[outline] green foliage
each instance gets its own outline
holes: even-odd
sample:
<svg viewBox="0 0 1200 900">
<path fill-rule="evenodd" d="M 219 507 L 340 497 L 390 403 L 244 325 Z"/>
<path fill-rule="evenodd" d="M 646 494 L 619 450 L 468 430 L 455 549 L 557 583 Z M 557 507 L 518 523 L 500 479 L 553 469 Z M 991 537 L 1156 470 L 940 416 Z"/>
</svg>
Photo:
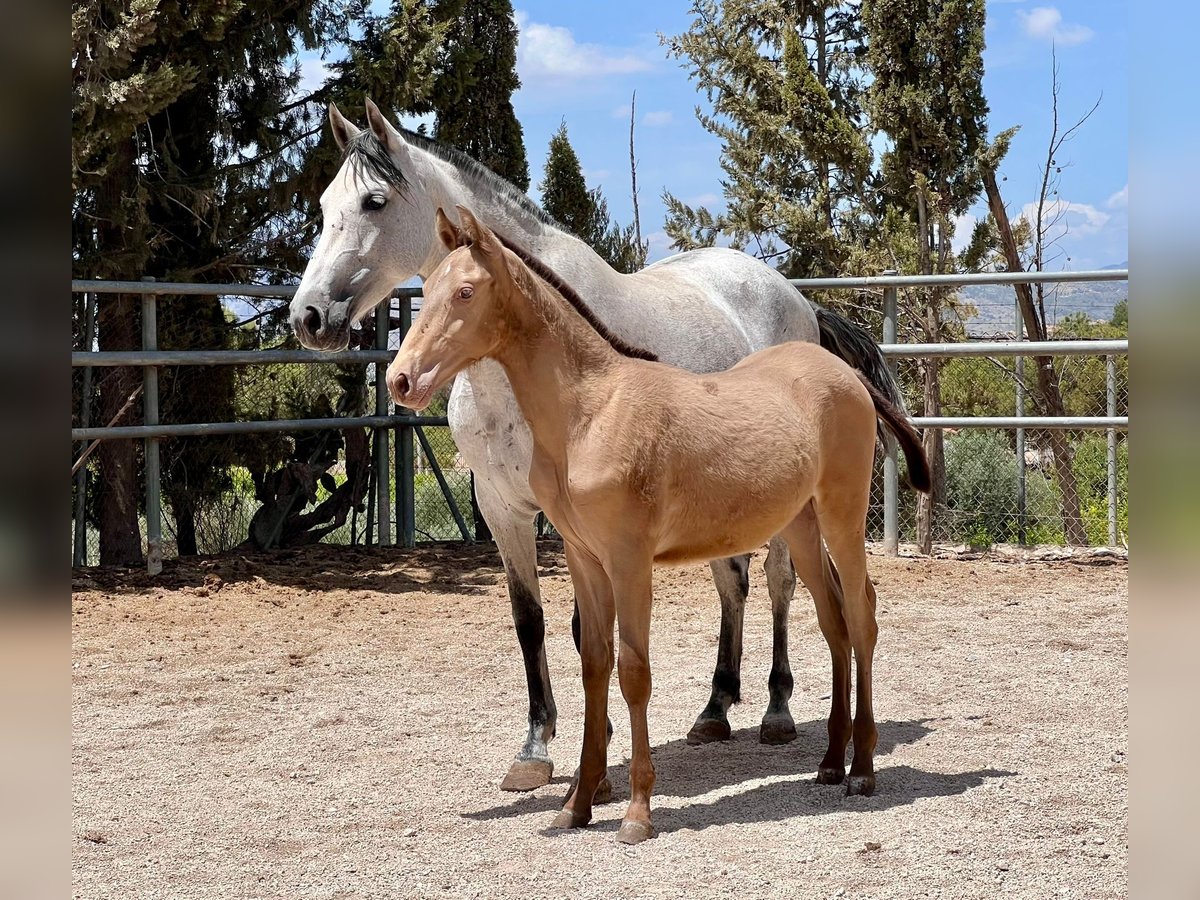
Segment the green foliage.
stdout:
<svg viewBox="0 0 1200 900">
<path fill-rule="evenodd" d="M 437 77 L 432 90 L 431 102 L 437 116 L 433 135 L 438 141 L 460 149 L 524 191 L 528 189 L 530 180 L 521 126 L 514 113 L 510 97 L 521 86 L 516 70 L 517 31 L 510 0 L 477 0 L 464 5 L 460 2 L 452 5 L 464 7 L 449 20 Z"/>
<path fill-rule="evenodd" d="M 1080 496 L 1081 512 L 1090 545 L 1108 545 L 1108 497 L 1107 436 L 1102 434 L 1092 434 L 1082 439 L 1075 447 L 1074 469 Z M 1128 509 L 1128 441 L 1120 435 L 1116 450 L 1117 539 L 1119 543 L 1127 543 L 1129 532 Z"/>
<path fill-rule="evenodd" d="M 665 229 L 677 248 L 710 247 L 717 233 L 729 236 L 734 244 L 775 262 L 790 276 L 829 274 L 842 270 L 847 249 L 861 228 L 863 188 L 870 171 L 871 152 L 862 128 L 864 87 L 862 29 L 855 7 L 840 3 L 791 4 L 777 0 L 696 0 L 690 10 L 694 18 L 685 34 L 660 38 L 670 53 L 684 65 L 712 104 L 712 114 L 696 111 L 702 126 L 721 139 L 726 211 L 717 215 L 703 207 L 694 210 L 668 193 L 663 196 L 669 211 Z"/>
</svg>

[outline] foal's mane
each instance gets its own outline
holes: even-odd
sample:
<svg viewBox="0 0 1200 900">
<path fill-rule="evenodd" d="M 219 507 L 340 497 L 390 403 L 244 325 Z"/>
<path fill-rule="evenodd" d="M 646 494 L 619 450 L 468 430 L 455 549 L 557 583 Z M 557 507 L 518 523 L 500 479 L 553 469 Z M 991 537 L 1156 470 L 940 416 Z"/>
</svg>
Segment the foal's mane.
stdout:
<svg viewBox="0 0 1200 900">
<path fill-rule="evenodd" d="M 590 327 L 596 332 L 615 350 L 623 356 L 650 361 L 658 361 L 658 356 L 650 351 L 633 346 L 618 336 L 599 320 L 593 311 L 571 286 L 546 264 L 527 250 L 501 234 L 493 232 L 502 245 L 512 252 L 534 274 L 543 281 L 582 316 Z"/>
</svg>

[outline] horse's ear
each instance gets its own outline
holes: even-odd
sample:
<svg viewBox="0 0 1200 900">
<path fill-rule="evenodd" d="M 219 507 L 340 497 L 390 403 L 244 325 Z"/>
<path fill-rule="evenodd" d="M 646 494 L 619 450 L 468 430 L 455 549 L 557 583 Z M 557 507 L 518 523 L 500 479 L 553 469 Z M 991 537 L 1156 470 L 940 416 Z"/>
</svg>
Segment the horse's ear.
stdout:
<svg viewBox="0 0 1200 900">
<path fill-rule="evenodd" d="M 469 240 L 465 232 L 449 220 L 443 209 L 439 206 L 435 215 L 437 234 L 442 244 L 450 251 L 469 244 Z"/>
<path fill-rule="evenodd" d="M 385 117 L 378 107 L 369 97 L 365 102 L 367 119 L 370 129 L 377 139 L 395 156 L 402 154 L 405 147 L 405 142 L 398 131 Z"/>
<path fill-rule="evenodd" d="M 335 103 L 330 102 L 328 109 L 329 118 L 334 138 L 339 148 L 344 151 L 346 146 L 352 138 L 359 134 L 360 130 L 341 114 Z"/>
<path fill-rule="evenodd" d="M 469 240 L 484 253 L 490 256 L 500 256 L 500 245 L 494 234 L 483 223 L 479 222 L 471 211 L 462 205 L 458 205 L 457 208 L 463 228 Z"/>
</svg>

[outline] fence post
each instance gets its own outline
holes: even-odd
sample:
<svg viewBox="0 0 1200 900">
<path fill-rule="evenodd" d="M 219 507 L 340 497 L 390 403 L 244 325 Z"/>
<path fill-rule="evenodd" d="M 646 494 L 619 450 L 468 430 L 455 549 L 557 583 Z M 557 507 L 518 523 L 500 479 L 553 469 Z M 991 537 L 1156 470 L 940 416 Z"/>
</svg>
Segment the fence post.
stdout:
<svg viewBox="0 0 1200 900">
<path fill-rule="evenodd" d="M 1017 427 L 1015 437 L 1015 445 L 1017 468 L 1017 529 L 1018 545 L 1026 545 L 1027 487 L 1027 477 L 1025 457 L 1026 438 L 1024 428 Z M 1024 417 L 1025 411 L 1024 361 L 1023 356 L 1016 356 L 1015 361 L 1016 385 L 1015 412 L 1016 417 Z M 1022 312 L 1019 299 L 1016 303 L 1015 337 L 1018 342 L 1024 340 Z"/>
<path fill-rule="evenodd" d="M 885 553 L 895 557 L 898 553 L 898 449 L 895 441 L 890 439 L 886 443 L 883 463 L 884 469 L 884 530 L 883 543 Z M 897 288 L 889 285 L 884 287 L 882 337 L 884 344 L 897 344 Z M 888 358 L 887 364 L 893 379 L 896 377 L 897 365 L 894 358 Z M 895 270 L 885 270 L 882 274 L 886 276 L 897 274 Z"/>
<path fill-rule="evenodd" d="M 86 503 L 88 479 L 87 466 L 80 466 L 76 476 L 75 520 L 73 564 L 78 567 L 87 566 L 87 546 Z M 84 350 L 92 353 L 95 334 L 96 305 L 98 302 L 98 294 L 88 292 L 85 297 Z M 92 368 L 88 366 L 83 369 L 81 399 L 80 426 L 85 428 L 90 426 L 92 383 Z M 81 449 L 86 450 L 87 442 L 81 443 Z"/>
<path fill-rule="evenodd" d="M 375 459 L 378 525 L 377 533 L 379 546 L 392 543 L 391 530 L 391 493 L 389 473 L 389 430 L 378 426 L 373 429 L 375 442 Z M 391 300 L 390 296 L 376 309 L 376 324 L 375 343 L 376 349 L 387 350 L 388 344 Z M 389 400 L 385 377 L 386 367 L 378 360 L 374 365 L 375 371 L 376 406 L 375 411 L 376 416 L 387 416 L 389 412 Z"/>
<path fill-rule="evenodd" d="M 403 547 L 412 549 L 415 545 L 415 494 L 414 435 L 413 426 L 402 423 L 397 434 L 396 461 L 396 487 L 398 504 L 397 517 L 397 538 Z M 404 293 L 399 299 L 399 338 L 401 343 L 411 326 L 412 316 L 412 298 Z"/>
<path fill-rule="evenodd" d="M 1117 523 L 1117 445 L 1116 430 L 1110 427 L 1107 431 L 1107 506 L 1108 546 L 1116 547 L 1118 542 Z M 1116 417 L 1116 370 L 1115 357 L 1109 354 L 1106 358 L 1106 376 L 1107 416 Z"/>
<path fill-rule="evenodd" d="M 159 438 L 145 438 L 145 454 L 147 545 L 146 563 L 148 573 L 154 576 L 162 572 L 161 496 Z M 159 425 L 158 369 L 154 366 L 144 366 L 143 371 L 144 424 L 149 425 Z M 145 292 L 142 296 L 142 349 L 146 351 L 157 351 L 157 295 Z M 146 276 L 141 280 L 153 283 L 154 277 Z"/>
</svg>

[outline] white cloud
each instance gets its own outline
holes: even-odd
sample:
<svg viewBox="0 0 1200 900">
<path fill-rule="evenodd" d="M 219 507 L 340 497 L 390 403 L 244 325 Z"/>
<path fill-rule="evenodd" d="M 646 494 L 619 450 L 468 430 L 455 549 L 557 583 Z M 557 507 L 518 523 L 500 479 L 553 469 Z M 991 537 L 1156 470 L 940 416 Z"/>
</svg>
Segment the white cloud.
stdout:
<svg viewBox="0 0 1200 900">
<path fill-rule="evenodd" d="M 642 119 L 642 124 L 648 127 L 663 126 L 673 122 L 673 113 L 670 111 L 653 111 L 645 114 Z"/>
<path fill-rule="evenodd" d="M 624 104 L 613 109 L 611 113 L 612 118 L 629 120 L 631 112 L 631 106 L 628 104 Z"/>
<path fill-rule="evenodd" d="M 1085 25 L 1077 24 L 1064 24 L 1061 12 L 1055 7 L 1037 7 L 1030 11 L 1018 10 L 1017 16 L 1026 35 L 1032 39 L 1050 41 L 1060 46 L 1072 46 L 1086 42 L 1094 36 L 1093 30 Z"/>
<path fill-rule="evenodd" d="M 585 167 L 581 167 L 581 174 L 583 174 L 585 181 L 589 186 L 594 186 L 605 181 L 611 174 L 609 170 L 605 169 L 597 169 L 593 170 Z"/>
<path fill-rule="evenodd" d="M 698 195 L 689 199 L 687 204 L 694 208 L 700 206 L 710 207 L 714 204 L 721 202 L 722 197 L 714 193 L 709 192 Z"/>
<path fill-rule="evenodd" d="M 1061 239 L 1068 233 L 1074 236 L 1088 236 L 1098 234 L 1113 217 L 1109 214 L 1101 211 L 1091 204 L 1073 202 L 1059 199 L 1047 202 L 1043 212 L 1043 226 L 1047 231 L 1046 238 L 1047 242 Z M 1037 203 L 1027 203 L 1022 209 L 1021 215 L 1033 226 L 1037 212 Z"/>
<path fill-rule="evenodd" d="M 1106 208 L 1111 209 L 1125 209 L 1128 205 L 1128 183 L 1123 188 L 1111 195 L 1105 203 Z"/>
<path fill-rule="evenodd" d="M 527 13 L 519 10 L 515 16 L 519 30 L 518 56 L 518 73 L 524 83 L 538 82 L 550 79 L 584 79 L 646 71 L 652 67 L 648 59 L 633 52 L 616 50 L 595 44 L 577 42 L 571 31 L 564 27 L 530 21 Z"/>
<path fill-rule="evenodd" d="M 296 91 L 296 96 L 304 96 L 314 91 L 323 85 L 329 76 L 329 69 L 325 62 L 317 55 L 306 56 L 302 54 L 300 62 L 300 79 Z"/>
</svg>

